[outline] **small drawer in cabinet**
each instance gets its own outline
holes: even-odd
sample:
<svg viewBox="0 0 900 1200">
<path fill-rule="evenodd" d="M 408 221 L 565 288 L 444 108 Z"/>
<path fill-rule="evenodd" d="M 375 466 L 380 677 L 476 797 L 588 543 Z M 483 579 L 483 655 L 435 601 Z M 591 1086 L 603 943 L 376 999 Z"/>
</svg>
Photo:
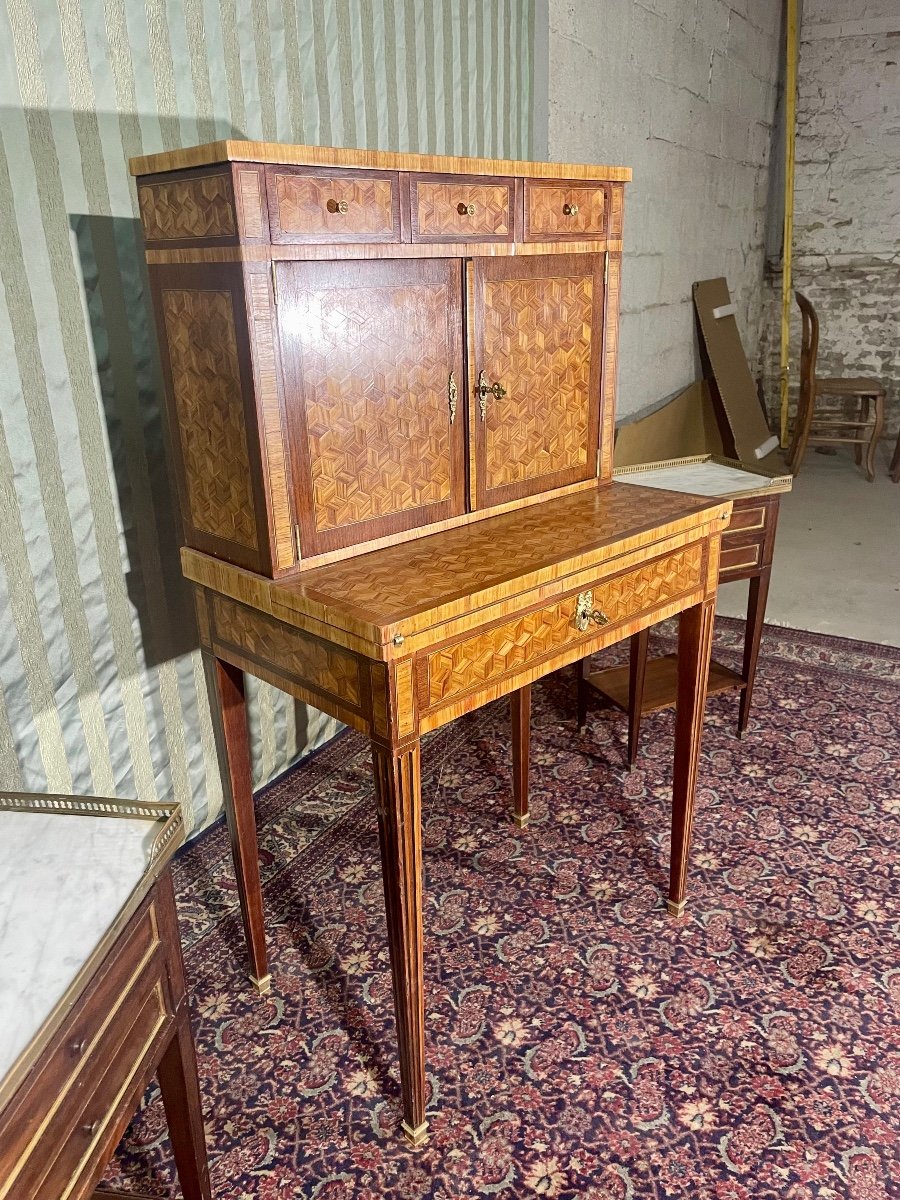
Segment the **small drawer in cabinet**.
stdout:
<svg viewBox="0 0 900 1200">
<path fill-rule="evenodd" d="M 422 176 L 410 175 L 409 180 L 410 220 L 413 242 L 473 241 L 512 241 L 514 234 L 514 203 L 515 181 L 511 179 L 487 179 L 477 176 Z"/>
<path fill-rule="evenodd" d="M 572 646 L 591 641 L 607 627 L 613 628 L 644 617 L 704 586 L 705 568 L 704 543 L 693 543 L 634 569 L 590 583 L 545 606 L 526 610 L 473 634 L 462 636 L 417 656 L 416 669 L 417 700 L 420 712 L 435 709 L 559 654 Z"/>
<path fill-rule="evenodd" d="M 603 238 L 607 235 L 608 191 L 604 184 L 586 184 L 525 181 L 525 219 L 524 240 L 530 241 Z"/>
<path fill-rule="evenodd" d="M 308 242 L 327 243 L 350 242 L 373 242 L 392 243 L 401 241 L 399 177 L 395 172 L 355 172 L 351 174 L 333 173 L 323 170 L 269 168 L 267 185 L 272 241 L 279 244 Z"/>
</svg>

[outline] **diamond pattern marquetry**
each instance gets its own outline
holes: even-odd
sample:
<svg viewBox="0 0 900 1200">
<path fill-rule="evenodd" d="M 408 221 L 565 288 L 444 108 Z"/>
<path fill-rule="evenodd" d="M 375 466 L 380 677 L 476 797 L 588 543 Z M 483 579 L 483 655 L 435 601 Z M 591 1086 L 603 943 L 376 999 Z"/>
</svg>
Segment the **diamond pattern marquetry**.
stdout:
<svg viewBox="0 0 900 1200">
<path fill-rule="evenodd" d="M 393 180 L 361 177 L 320 177 L 278 173 L 275 177 L 278 218 L 281 230 L 285 235 L 309 236 L 336 235 L 343 237 L 349 234 L 366 237 L 381 236 L 388 240 L 395 240 L 395 213 L 396 185 Z M 329 211 L 329 201 L 346 205 L 346 212 Z"/>
<path fill-rule="evenodd" d="M 362 692 L 358 662 L 355 656 L 337 645 L 320 640 L 221 596 L 213 598 L 214 637 L 240 649 L 281 675 L 287 673 L 317 690 L 339 698 L 359 710 L 362 704 Z"/>
<path fill-rule="evenodd" d="M 210 175 L 192 179 L 186 179 L 163 183 L 141 185 L 139 189 L 139 202 L 145 238 L 148 242 L 226 236 L 233 235 L 236 231 L 231 179 L 226 175 Z"/>
<path fill-rule="evenodd" d="M 429 707 L 447 701 L 550 655 L 577 640 L 590 638 L 596 634 L 597 626 L 593 624 L 582 634 L 575 625 L 576 594 L 558 602 L 446 647 L 429 655 L 426 692 L 421 698 L 422 706 Z M 594 606 L 602 610 L 612 625 L 635 618 L 687 593 L 700 585 L 703 554 L 701 545 L 694 545 L 593 587 Z"/>
<path fill-rule="evenodd" d="M 505 239 L 511 232 L 511 187 L 505 184 L 497 185 L 475 184 L 462 180 L 445 183 L 417 182 L 415 186 L 416 208 L 416 229 L 419 236 L 432 238 L 449 237 L 475 237 L 494 236 Z M 458 207 L 461 203 L 473 206 L 474 212 L 460 214 Z"/>
<path fill-rule="evenodd" d="M 387 624 L 409 614 L 455 603 L 461 594 L 471 595 L 543 568 L 549 563 L 576 560 L 579 555 L 684 517 L 689 509 L 684 495 L 613 482 L 601 489 L 560 498 L 417 541 L 378 550 L 367 556 L 363 572 L 358 559 L 315 568 L 303 575 L 303 591 L 322 602 L 337 601 L 361 609 L 375 621 Z"/>
<path fill-rule="evenodd" d="M 483 348 L 485 370 L 489 380 L 500 381 L 508 393 L 500 399 L 489 398 L 486 425 L 486 488 L 492 489 L 586 465 L 588 452 L 593 286 L 592 274 L 582 276 L 538 277 L 489 281 L 485 283 Z"/>
<path fill-rule="evenodd" d="M 527 187 L 526 211 L 528 235 L 533 238 L 557 234 L 582 235 L 601 235 L 605 232 L 606 194 L 602 186 L 591 188 L 532 184 Z M 567 205 L 570 211 L 573 206 L 578 209 L 574 214 L 567 210 Z"/>
<path fill-rule="evenodd" d="M 302 375 L 316 530 L 323 531 L 449 500 L 451 492 L 451 442 L 447 395 L 449 370 L 455 360 L 448 331 L 449 287 L 406 284 L 402 286 L 342 287 L 303 292 L 298 303 L 297 336 L 302 357 Z"/>
<path fill-rule="evenodd" d="M 165 289 L 161 299 L 191 522 L 200 531 L 254 549 L 257 545 L 256 527 L 232 300 L 229 291 Z"/>
</svg>

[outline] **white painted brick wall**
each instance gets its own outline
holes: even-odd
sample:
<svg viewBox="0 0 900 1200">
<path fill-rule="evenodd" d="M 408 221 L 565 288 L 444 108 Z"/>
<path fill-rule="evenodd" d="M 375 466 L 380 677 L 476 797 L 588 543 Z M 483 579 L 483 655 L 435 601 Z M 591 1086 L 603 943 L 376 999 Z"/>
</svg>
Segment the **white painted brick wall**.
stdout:
<svg viewBox="0 0 900 1200">
<path fill-rule="evenodd" d="M 794 229 L 794 286 L 810 296 L 820 317 L 820 375 L 872 374 L 884 379 L 888 387 L 888 425 L 892 433 L 900 423 L 900 60 L 900 3 L 896 0 L 805 0 L 799 64 Z M 770 280 L 767 370 L 767 397 L 773 412 L 777 406 L 781 276 L 776 270 Z M 796 392 L 800 327 L 799 314 L 792 303 L 792 393 Z"/>
<path fill-rule="evenodd" d="M 693 280 L 726 274 L 738 307 L 738 320 L 751 361 L 756 362 L 762 309 L 762 284 L 770 138 L 779 65 L 781 0 L 550 0 L 549 157 L 561 161 L 620 163 L 634 168 L 634 181 L 626 190 L 625 243 L 618 417 L 630 418 L 678 391 L 698 376 L 691 288 Z"/>
</svg>

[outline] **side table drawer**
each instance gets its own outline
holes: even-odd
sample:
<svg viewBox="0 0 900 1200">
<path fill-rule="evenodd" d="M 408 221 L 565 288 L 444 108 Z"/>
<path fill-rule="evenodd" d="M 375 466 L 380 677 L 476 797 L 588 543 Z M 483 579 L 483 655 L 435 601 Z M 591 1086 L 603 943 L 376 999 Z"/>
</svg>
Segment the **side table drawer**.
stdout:
<svg viewBox="0 0 900 1200">
<path fill-rule="evenodd" d="M 513 209 L 514 181 L 510 179 L 486 180 L 482 177 L 453 176 L 413 176 L 409 178 L 412 242 L 476 241 L 485 240 L 506 242 L 513 239 Z"/>
<path fill-rule="evenodd" d="M 268 173 L 268 190 L 272 242 L 280 244 L 307 242 L 331 243 L 348 242 L 373 242 L 392 243 L 401 241 L 399 190 L 399 175 L 391 172 L 330 175 L 326 170 L 309 173 L 299 169 L 270 169 Z"/>
<path fill-rule="evenodd" d="M 749 504 L 745 501 L 742 505 L 738 500 L 734 505 L 731 519 L 726 532 L 741 532 L 760 531 L 765 528 L 768 509 L 766 503 Z"/>
<path fill-rule="evenodd" d="M 164 979 L 165 969 L 155 902 L 136 914 L 111 955 L 111 965 L 83 993 L 48 1050 L 40 1070 L 24 1084 L 3 1114 L 0 1123 L 0 1200 L 31 1200 L 31 1196 L 55 1200 L 65 1195 L 68 1178 L 103 1134 L 121 1088 L 170 1014 Z"/>
<path fill-rule="evenodd" d="M 416 687 L 420 713 L 439 706 L 551 657 L 570 646 L 594 639 L 602 628 L 611 628 L 647 615 L 703 586 L 704 556 L 703 543 L 694 543 L 635 569 L 612 577 L 602 577 L 544 607 L 531 609 L 473 635 L 464 636 L 416 656 Z M 579 628 L 577 617 L 579 597 L 591 592 L 590 612 L 600 612 L 605 620 L 589 619 L 585 628 Z"/>
</svg>

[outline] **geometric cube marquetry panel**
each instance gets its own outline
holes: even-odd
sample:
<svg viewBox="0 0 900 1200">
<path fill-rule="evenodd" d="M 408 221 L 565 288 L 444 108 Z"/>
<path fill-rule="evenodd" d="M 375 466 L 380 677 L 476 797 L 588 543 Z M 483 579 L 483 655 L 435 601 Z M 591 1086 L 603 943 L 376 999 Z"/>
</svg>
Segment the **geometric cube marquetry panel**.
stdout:
<svg viewBox="0 0 900 1200">
<path fill-rule="evenodd" d="M 575 624 L 577 595 L 573 594 L 560 601 L 433 652 L 427 656 L 427 668 L 420 677 L 420 703 L 423 708 L 445 702 L 554 654 L 570 644 L 596 636 L 599 627 L 592 622 L 586 631 L 580 633 Z M 604 613 L 610 626 L 634 619 L 686 594 L 701 585 L 703 553 L 701 544 L 694 544 L 642 567 L 593 586 L 593 606 Z"/>
<path fill-rule="evenodd" d="M 582 531 L 578 513 L 593 500 L 581 494 L 557 500 L 552 506 L 537 504 L 481 523 L 382 550 L 368 561 L 364 572 L 353 559 L 310 570 L 304 577 L 306 589 L 326 605 L 333 598 L 364 609 L 385 623 L 401 619 L 413 606 L 418 610 L 446 604 L 459 595 L 497 587 L 513 573 L 523 575 L 556 557 L 576 557 L 591 544 L 601 543 L 605 535 L 627 528 L 636 503 L 634 486 L 615 483 L 603 490 L 597 503 L 604 515 L 590 514 L 589 532 Z M 641 489 L 640 510 L 642 520 L 663 525 L 683 511 L 683 496 L 658 489 Z"/>
<path fill-rule="evenodd" d="M 282 675 L 286 674 L 318 691 L 339 698 L 343 703 L 359 710 L 362 706 L 362 692 L 358 663 L 354 655 L 334 644 L 325 642 L 221 596 L 215 596 L 213 601 L 214 637 L 233 645 Z"/>
<path fill-rule="evenodd" d="M 231 180 L 228 175 L 223 174 L 163 183 L 142 185 L 139 189 L 139 203 L 146 241 L 159 241 L 234 235 L 235 231 L 235 219 Z"/>
<path fill-rule="evenodd" d="M 485 282 L 484 305 L 483 367 L 490 382 L 499 381 L 507 393 L 498 400 L 489 395 L 486 412 L 486 488 L 494 489 L 562 471 L 586 467 L 588 452 L 588 431 L 592 399 L 590 389 L 594 290 L 590 260 L 586 260 L 584 275 L 501 279 Z"/>
<path fill-rule="evenodd" d="M 164 289 L 161 298 L 191 521 L 197 530 L 251 548 L 258 546 L 232 300 L 229 291 Z"/>
<path fill-rule="evenodd" d="M 449 282 L 433 285 L 415 284 L 406 276 L 399 285 L 340 286 L 347 273 L 337 270 L 334 288 L 299 288 L 286 321 L 295 344 L 295 359 L 301 366 L 315 528 L 321 532 L 449 500 L 451 495 L 451 431 L 447 384 L 455 355 L 448 319 L 452 297 Z"/>
</svg>

